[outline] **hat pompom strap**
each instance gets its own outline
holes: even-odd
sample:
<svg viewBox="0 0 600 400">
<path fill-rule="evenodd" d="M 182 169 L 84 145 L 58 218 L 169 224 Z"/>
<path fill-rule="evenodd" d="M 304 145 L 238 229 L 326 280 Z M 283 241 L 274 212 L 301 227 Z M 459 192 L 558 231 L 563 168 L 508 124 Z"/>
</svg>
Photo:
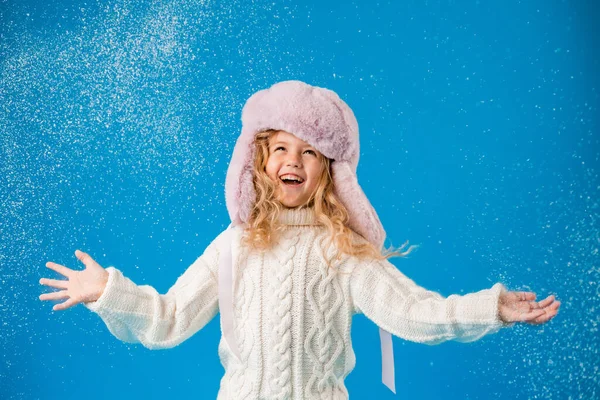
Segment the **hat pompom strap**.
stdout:
<svg viewBox="0 0 600 400">
<path fill-rule="evenodd" d="M 218 287 L 218 293 L 219 311 L 221 315 L 221 326 L 224 338 L 227 344 L 237 359 L 241 362 L 241 358 L 235 334 L 233 323 L 233 284 L 234 280 L 231 247 L 233 228 L 240 222 L 236 219 L 228 227 L 226 231 L 222 236 L 220 245 Z"/>
<path fill-rule="evenodd" d="M 389 388 L 396 395 L 395 381 L 394 358 L 393 347 L 393 343 L 392 338 L 390 333 L 381 328 L 380 329 L 380 336 L 382 359 L 382 380 L 383 384 Z"/>
</svg>

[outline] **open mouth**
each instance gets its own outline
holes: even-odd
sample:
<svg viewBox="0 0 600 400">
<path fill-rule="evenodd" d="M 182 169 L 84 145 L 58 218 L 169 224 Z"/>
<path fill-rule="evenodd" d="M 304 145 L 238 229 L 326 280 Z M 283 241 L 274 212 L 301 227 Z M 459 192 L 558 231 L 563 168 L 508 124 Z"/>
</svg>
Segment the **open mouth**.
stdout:
<svg viewBox="0 0 600 400">
<path fill-rule="evenodd" d="M 281 179 L 280 177 L 280 181 L 284 183 L 284 185 L 288 186 L 297 187 L 302 185 L 305 181 L 301 181 L 293 179 Z"/>
</svg>

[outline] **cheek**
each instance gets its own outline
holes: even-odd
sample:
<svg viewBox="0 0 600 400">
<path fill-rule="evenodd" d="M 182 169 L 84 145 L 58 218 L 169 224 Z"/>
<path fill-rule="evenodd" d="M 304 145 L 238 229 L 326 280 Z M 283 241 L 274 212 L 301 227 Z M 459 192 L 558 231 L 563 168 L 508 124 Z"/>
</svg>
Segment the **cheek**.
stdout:
<svg viewBox="0 0 600 400">
<path fill-rule="evenodd" d="M 274 162 L 270 161 L 266 164 L 265 171 L 270 178 L 274 180 L 276 179 L 277 175 L 277 167 Z"/>
<path fill-rule="evenodd" d="M 312 181 L 315 182 L 319 179 L 321 172 L 321 165 L 317 162 L 312 165 L 311 166 L 309 173 Z"/>
</svg>

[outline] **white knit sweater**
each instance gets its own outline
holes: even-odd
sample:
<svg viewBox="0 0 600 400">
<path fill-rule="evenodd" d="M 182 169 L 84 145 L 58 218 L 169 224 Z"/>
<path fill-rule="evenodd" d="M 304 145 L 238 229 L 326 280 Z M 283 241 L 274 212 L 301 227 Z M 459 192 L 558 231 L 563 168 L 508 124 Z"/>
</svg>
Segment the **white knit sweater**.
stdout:
<svg viewBox="0 0 600 400">
<path fill-rule="evenodd" d="M 366 262 L 347 255 L 335 269 L 327 269 L 319 244 L 326 234 L 326 228 L 316 224 L 311 209 L 299 210 L 291 209 L 284 212 L 280 218 L 287 228 L 272 250 L 263 253 L 240 247 L 242 227 L 234 228 L 232 254 L 236 284 L 234 290 L 234 325 L 242 362 L 237 361 L 222 337 L 217 351 L 226 373 L 221 380 L 218 399 L 346 399 L 349 395 L 343 381 L 356 365 L 350 333 L 353 314 L 362 313 L 380 327 L 400 338 L 431 345 L 450 340 L 465 342 L 474 341 L 505 326 L 498 316 L 498 296 L 507 289 L 499 282 L 491 288 L 464 295 L 452 295 L 447 298 L 418 286 L 387 260 Z M 150 349 L 170 348 L 178 345 L 204 327 L 218 312 L 218 280 L 219 250 L 217 237 L 204 252 L 177 280 L 166 294 L 159 294 L 153 287 L 146 285 L 138 286 L 113 267 L 108 267 L 109 277 L 105 290 L 97 301 L 83 304 L 102 318 L 111 333 L 122 341 L 141 344 Z"/>
</svg>

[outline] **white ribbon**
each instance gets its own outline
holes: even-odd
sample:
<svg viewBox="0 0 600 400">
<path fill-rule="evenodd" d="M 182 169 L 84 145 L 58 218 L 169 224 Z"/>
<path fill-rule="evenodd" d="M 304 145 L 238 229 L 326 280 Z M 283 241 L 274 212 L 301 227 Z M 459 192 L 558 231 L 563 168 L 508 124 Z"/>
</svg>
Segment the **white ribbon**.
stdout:
<svg viewBox="0 0 600 400">
<path fill-rule="evenodd" d="M 392 338 L 390 333 L 381 328 L 380 329 L 381 352 L 382 354 L 382 382 L 396 395 L 395 384 L 394 358 L 393 349 L 393 345 Z"/>
<path fill-rule="evenodd" d="M 233 230 L 232 228 L 234 224 L 229 225 L 226 231 L 222 236 L 222 241 L 219 246 L 220 250 L 219 275 L 218 280 L 218 292 L 219 310 L 221 317 L 222 332 L 226 342 L 230 349 L 241 363 L 241 358 L 237 344 L 233 324 L 233 271 L 231 245 Z"/>
</svg>

